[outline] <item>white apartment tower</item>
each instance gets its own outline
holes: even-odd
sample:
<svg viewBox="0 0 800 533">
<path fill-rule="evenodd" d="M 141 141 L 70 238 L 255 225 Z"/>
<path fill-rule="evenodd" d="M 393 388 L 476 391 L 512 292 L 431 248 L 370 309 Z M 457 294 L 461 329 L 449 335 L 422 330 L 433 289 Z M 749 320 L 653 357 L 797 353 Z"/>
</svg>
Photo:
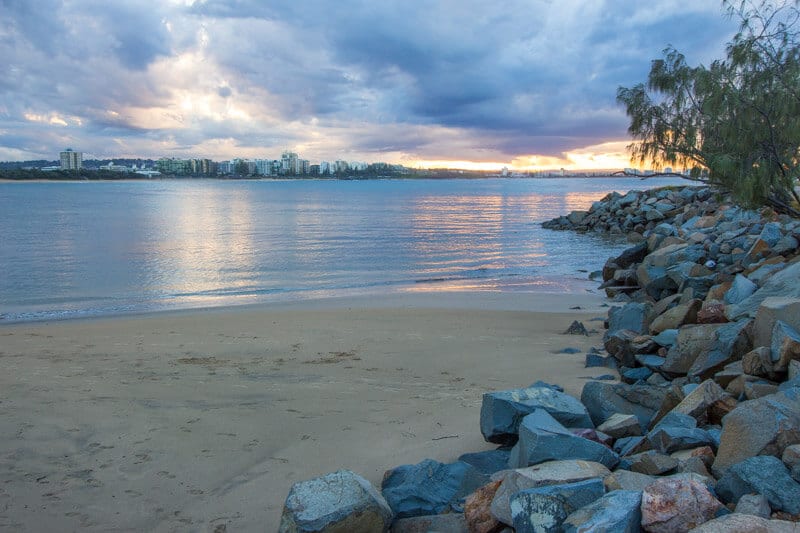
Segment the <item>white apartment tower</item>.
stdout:
<svg viewBox="0 0 800 533">
<path fill-rule="evenodd" d="M 65 151 L 60 152 L 60 164 L 61 170 L 80 170 L 82 166 L 82 152 L 73 151 L 70 147 L 64 150 Z"/>
</svg>

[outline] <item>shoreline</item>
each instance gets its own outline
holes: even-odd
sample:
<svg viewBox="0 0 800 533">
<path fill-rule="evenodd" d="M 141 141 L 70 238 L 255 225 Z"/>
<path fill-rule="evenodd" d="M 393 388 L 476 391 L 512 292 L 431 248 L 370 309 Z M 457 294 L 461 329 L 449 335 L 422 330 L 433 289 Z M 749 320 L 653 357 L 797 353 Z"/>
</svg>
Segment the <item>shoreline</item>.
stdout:
<svg viewBox="0 0 800 533">
<path fill-rule="evenodd" d="M 0 310 L 0 326 L 71 321 L 85 321 L 179 313 L 249 310 L 298 307 L 311 309 L 333 306 L 343 306 L 352 301 L 363 304 L 386 299 L 396 302 L 413 299 L 416 303 L 428 301 L 427 307 L 440 300 L 438 295 L 445 294 L 454 302 L 465 298 L 464 295 L 480 294 L 483 301 L 496 302 L 497 309 L 524 310 L 524 304 L 516 303 L 512 305 L 499 302 L 523 302 L 538 295 L 545 297 L 556 294 L 563 297 L 580 299 L 585 294 L 596 294 L 601 297 L 599 292 L 595 290 L 596 280 L 576 278 L 571 279 L 570 287 L 557 291 L 558 283 L 551 280 L 547 281 L 551 286 L 541 290 L 483 289 L 448 288 L 446 283 L 434 286 L 420 283 L 385 287 L 385 291 L 377 291 L 373 288 L 327 291 L 328 295 L 323 296 L 298 293 L 287 293 L 278 297 L 265 297 L 256 301 L 237 303 L 228 302 L 218 305 L 208 304 L 195 306 L 181 305 L 159 307 L 90 309 L 36 310 Z M 469 306 L 472 298 L 467 298 L 461 306 Z"/>
<path fill-rule="evenodd" d="M 583 352 L 601 343 L 600 332 L 588 337 L 562 335 L 573 319 L 582 320 L 589 329 L 602 330 L 603 297 L 597 294 L 490 293 L 457 292 L 354 297 L 301 302 L 162 312 L 131 316 L 3 324 L 1 356 L 7 369 L 0 386 L 1 458 L 7 481 L 0 494 L 0 524 L 17 530 L 80 529 L 94 530 L 129 529 L 164 531 L 175 529 L 212 529 L 223 522 L 232 530 L 277 529 L 283 501 L 291 484 L 340 468 L 351 468 L 379 486 L 384 469 L 428 458 L 452 462 L 460 454 L 494 447 L 484 443 L 476 420 L 483 392 L 527 385 L 538 380 L 561 383 L 569 393 L 578 394 L 587 377 L 605 373 L 606 369 L 583 369 Z M 568 346 L 581 351 L 574 355 L 554 353 Z"/>
</svg>

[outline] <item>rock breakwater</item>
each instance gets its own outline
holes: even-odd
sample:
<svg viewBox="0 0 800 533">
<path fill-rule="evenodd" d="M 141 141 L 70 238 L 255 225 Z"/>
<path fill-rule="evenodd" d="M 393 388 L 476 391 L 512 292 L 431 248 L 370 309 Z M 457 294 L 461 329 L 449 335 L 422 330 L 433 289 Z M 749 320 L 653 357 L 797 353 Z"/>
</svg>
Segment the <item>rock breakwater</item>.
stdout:
<svg viewBox="0 0 800 533">
<path fill-rule="evenodd" d="M 619 381 L 587 381 L 579 401 L 565 394 L 559 386 L 538 382 L 526 388 L 484 393 L 479 425 L 486 441 L 501 444 L 497 450 L 464 455 L 449 465 L 429 460 L 388 470 L 379 494 L 362 481 L 334 484 L 354 477 L 340 473 L 313 485 L 337 495 L 329 498 L 314 491 L 307 504 L 298 500 L 303 491 L 294 489 L 287 502 L 281 531 L 338 531 L 342 524 L 358 524 L 358 513 L 369 514 L 368 530 L 501 532 L 507 531 L 645 531 L 649 532 L 751 530 L 800 532 L 800 336 L 800 222 L 769 210 L 751 211 L 738 208 L 707 187 L 685 187 L 611 194 L 585 211 L 576 211 L 543 224 L 552 229 L 626 234 L 633 246 L 604 263 L 601 286 L 615 304 L 609 308 L 602 345 L 586 355 L 586 366 L 607 366 L 619 370 Z M 294 515 L 315 504 L 313 528 Z M 359 493 L 341 499 L 342 490 Z M 329 509 L 320 509 L 320 502 L 331 502 Z M 389 508 L 394 521 L 384 518 Z"/>
</svg>

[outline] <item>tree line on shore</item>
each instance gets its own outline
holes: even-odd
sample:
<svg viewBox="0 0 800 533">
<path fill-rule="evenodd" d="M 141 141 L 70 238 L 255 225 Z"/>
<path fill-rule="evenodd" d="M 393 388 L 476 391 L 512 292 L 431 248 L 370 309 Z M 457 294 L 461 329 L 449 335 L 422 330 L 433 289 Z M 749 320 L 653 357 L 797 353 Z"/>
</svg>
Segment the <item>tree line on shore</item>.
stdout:
<svg viewBox="0 0 800 533">
<path fill-rule="evenodd" d="M 662 58 L 654 60 L 646 82 L 618 89 L 617 99 L 625 108 L 630 121 L 629 132 L 635 141 L 628 147 L 635 160 L 691 168 L 691 178 L 728 190 L 737 202 L 746 207 L 768 205 L 800 217 L 800 197 L 795 189 L 800 170 L 800 14 L 800 0 L 724 0 L 723 4 L 728 16 L 740 20 L 739 30 L 728 44 L 725 58 L 713 61 L 709 66 L 690 66 L 682 53 L 672 46 L 665 49 Z"/>
</svg>

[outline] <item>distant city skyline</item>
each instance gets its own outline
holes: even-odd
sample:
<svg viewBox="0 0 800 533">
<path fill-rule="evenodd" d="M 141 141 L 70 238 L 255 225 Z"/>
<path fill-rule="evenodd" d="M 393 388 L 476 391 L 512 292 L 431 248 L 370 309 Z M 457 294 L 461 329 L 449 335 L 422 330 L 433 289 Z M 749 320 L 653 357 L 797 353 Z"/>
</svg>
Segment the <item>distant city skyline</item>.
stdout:
<svg viewBox="0 0 800 533">
<path fill-rule="evenodd" d="M 423 3 L 418 1 L 366 4 L 349 0 L 333 3 L 310 0 L 278 0 L 267 4 L 254 0 L 171 0 L 156 4 L 135 0 L 98 4 L 89 0 L 45 0 L 34 2 L 2 2 L 0 10 L 4 23 L 0 48 L 7 70 L 0 83 L 0 161 L 47 159 L 67 146 L 79 147 L 89 158 L 261 158 L 289 149 L 315 161 L 378 161 L 409 166 L 492 170 L 506 166 L 514 170 L 620 168 L 628 166 L 626 118 L 615 102 L 616 87 L 644 81 L 652 59 L 669 43 L 685 53 L 690 63 L 707 63 L 724 54 L 724 46 L 736 30 L 736 22 L 724 17 L 720 3 L 677 0 L 596 2 L 592 0 L 512 0 L 499 7 L 475 0 Z"/>
</svg>

